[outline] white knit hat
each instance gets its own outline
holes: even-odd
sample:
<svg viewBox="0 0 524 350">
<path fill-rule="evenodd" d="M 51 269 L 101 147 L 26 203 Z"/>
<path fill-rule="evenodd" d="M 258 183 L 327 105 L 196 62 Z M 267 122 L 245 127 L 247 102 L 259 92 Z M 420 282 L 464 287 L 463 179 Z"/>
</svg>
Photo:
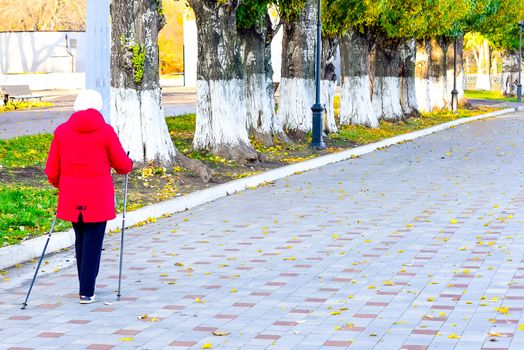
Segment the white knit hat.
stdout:
<svg viewBox="0 0 524 350">
<path fill-rule="evenodd" d="M 74 105 L 74 111 L 80 111 L 90 109 L 94 109 L 100 112 L 103 106 L 103 100 L 101 94 L 95 90 L 87 89 L 80 92 L 76 98 Z"/>
</svg>

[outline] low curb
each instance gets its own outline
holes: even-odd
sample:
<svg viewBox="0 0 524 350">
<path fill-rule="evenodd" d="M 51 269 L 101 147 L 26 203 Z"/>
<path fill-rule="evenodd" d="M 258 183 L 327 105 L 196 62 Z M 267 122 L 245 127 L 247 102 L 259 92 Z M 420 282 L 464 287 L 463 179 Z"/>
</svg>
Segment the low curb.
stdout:
<svg viewBox="0 0 524 350">
<path fill-rule="evenodd" d="M 379 149 L 432 134 L 459 125 L 474 121 L 503 115 L 524 110 L 524 106 L 519 106 L 481 115 L 456 120 L 424 129 L 386 139 L 378 142 L 315 158 L 306 161 L 285 166 L 256 175 L 236 180 L 148 206 L 126 213 L 126 226 L 132 226 L 149 218 L 156 218 L 168 214 L 184 211 L 229 195 L 272 181 L 290 176 L 296 173 L 311 170 L 323 166 L 367 154 Z M 47 237 L 46 235 L 34 239 L 28 240 L 16 245 L 0 248 L 0 270 L 31 260 L 40 256 Z M 51 253 L 74 246 L 74 233 L 72 229 L 68 231 L 53 233 L 47 252 Z M 119 214 L 115 219 L 108 222 L 107 230 L 114 230 L 120 228 L 122 223 L 122 218 Z"/>
</svg>

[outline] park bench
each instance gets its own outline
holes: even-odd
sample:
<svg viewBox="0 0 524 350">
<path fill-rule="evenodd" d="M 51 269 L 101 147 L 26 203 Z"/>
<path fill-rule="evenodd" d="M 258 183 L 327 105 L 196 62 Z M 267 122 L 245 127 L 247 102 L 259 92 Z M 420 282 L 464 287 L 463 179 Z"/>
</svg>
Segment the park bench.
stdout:
<svg viewBox="0 0 524 350">
<path fill-rule="evenodd" d="M 41 100 L 43 96 L 39 95 L 33 95 L 28 85 L 0 85 L 0 91 L 3 96 L 4 103 L 8 103 L 10 101 L 14 103 L 19 102 L 23 102 L 27 101 L 31 99 L 37 99 Z"/>
</svg>

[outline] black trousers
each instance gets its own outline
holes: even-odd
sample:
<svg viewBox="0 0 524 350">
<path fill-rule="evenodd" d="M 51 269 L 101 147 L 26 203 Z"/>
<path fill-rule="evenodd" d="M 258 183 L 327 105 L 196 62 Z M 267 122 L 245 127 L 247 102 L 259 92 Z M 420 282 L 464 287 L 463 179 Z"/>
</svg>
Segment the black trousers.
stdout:
<svg viewBox="0 0 524 350">
<path fill-rule="evenodd" d="M 90 297 L 94 295 L 96 279 L 99 271 L 101 256 L 102 246 L 107 222 L 89 223 L 84 223 L 80 214 L 78 223 L 72 223 L 75 233 L 75 245 L 77 266 L 79 281 L 79 295 Z"/>
</svg>

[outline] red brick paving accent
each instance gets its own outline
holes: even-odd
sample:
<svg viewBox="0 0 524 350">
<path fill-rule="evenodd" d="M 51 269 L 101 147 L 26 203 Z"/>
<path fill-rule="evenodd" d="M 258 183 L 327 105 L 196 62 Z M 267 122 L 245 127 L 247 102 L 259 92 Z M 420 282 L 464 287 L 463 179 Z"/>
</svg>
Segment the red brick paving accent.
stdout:
<svg viewBox="0 0 524 350">
<path fill-rule="evenodd" d="M 196 331 L 205 332 L 213 332 L 217 330 L 219 328 L 214 327 L 210 327 L 200 326 L 198 327 L 196 327 L 192 330 Z"/>
<path fill-rule="evenodd" d="M 130 267 L 129 270 L 140 271 L 144 270 L 147 268 L 141 267 Z"/>
<path fill-rule="evenodd" d="M 261 334 L 260 334 L 256 336 L 255 339 L 268 340 L 272 340 L 274 341 L 279 339 L 281 337 L 277 335 Z"/>
<path fill-rule="evenodd" d="M 384 307 L 389 305 L 389 303 L 385 302 L 367 302 L 366 305 L 371 306 L 380 306 Z"/>
<path fill-rule="evenodd" d="M 101 344 L 93 344 L 86 348 L 92 350 L 109 350 L 113 348 L 114 347 L 113 345 Z"/>
<path fill-rule="evenodd" d="M 310 310 L 296 309 L 294 309 L 290 311 L 290 313 L 299 314 L 309 314 L 310 312 Z"/>
<path fill-rule="evenodd" d="M 432 307 L 431 305 L 431 309 L 444 310 L 453 310 L 454 308 L 454 306 L 437 305 L 433 305 Z"/>
<path fill-rule="evenodd" d="M 167 305 L 163 307 L 163 309 L 174 310 L 181 310 L 185 308 L 185 306 L 175 305 Z"/>
<path fill-rule="evenodd" d="M 332 278 L 331 282 L 342 283 L 348 283 L 352 281 L 352 279 L 350 278 Z"/>
<path fill-rule="evenodd" d="M 313 265 L 303 264 L 298 264 L 294 265 L 294 267 L 299 268 L 311 268 L 312 266 Z"/>
<path fill-rule="evenodd" d="M 269 296 L 272 294 L 269 292 L 253 292 L 251 293 L 250 294 L 250 295 L 257 296 Z"/>
<path fill-rule="evenodd" d="M 468 284 L 461 284 L 455 283 L 452 283 L 448 284 L 448 287 L 451 288 L 457 288 L 464 289 L 468 288 Z"/>
<path fill-rule="evenodd" d="M 33 317 L 25 316 L 11 316 L 11 317 L 7 319 L 12 320 L 28 320 L 32 318 Z"/>
<path fill-rule="evenodd" d="M 217 315 L 213 317 L 219 319 L 234 319 L 238 317 L 237 315 L 221 314 L 217 314 Z"/>
<path fill-rule="evenodd" d="M 223 286 L 219 285 L 207 285 L 209 286 L 204 286 L 204 288 L 209 289 L 219 289 Z"/>
<path fill-rule="evenodd" d="M 142 331 L 138 330 L 130 330 L 122 329 L 112 333 L 114 334 L 125 335 L 134 336 L 140 333 Z"/>
<path fill-rule="evenodd" d="M 411 334 L 431 335 L 436 335 L 438 332 L 438 330 L 419 329 L 418 329 L 413 329 L 415 330 L 412 330 Z"/>
<path fill-rule="evenodd" d="M 73 324 L 86 324 L 90 322 L 89 320 L 71 320 L 66 323 Z"/>
<path fill-rule="evenodd" d="M 282 273 L 278 276 L 289 277 L 295 277 L 300 275 L 298 273 L 284 272 L 286 273 Z"/>
<path fill-rule="evenodd" d="M 44 332 L 40 334 L 39 333 L 38 337 L 47 338 L 58 338 L 64 335 L 65 333 L 48 332 Z"/>
<path fill-rule="evenodd" d="M 403 345 L 401 348 L 401 350 L 427 350 L 428 348 L 428 346 L 422 345 Z"/>
<path fill-rule="evenodd" d="M 493 323 L 498 324 L 517 324 L 518 322 L 518 320 L 504 319 L 498 319 Z"/>
<path fill-rule="evenodd" d="M 377 315 L 375 314 L 356 314 L 355 313 L 354 318 L 362 318 L 373 319 L 377 317 Z"/>
<path fill-rule="evenodd" d="M 507 300 L 524 300 L 524 296 L 505 296 L 504 299 Z"/>
<path fill-rule="evenodd" d="M 340 290 L 336 288 L 320 288 L 319 291 L 324 292 L 337 292 Z"/>
<path fill-rule="evenodd" d="M 93 312 L 112 312 L 116 309 L 114 308 L 98 308 L 92 311 Z"/>
<path fill-rule="evenodd" d="M 277 321 L 273 323 L 273 325 L 278 326 L 283 326 L 292 327 L 298 325 L 298 322 L 292 321 Z"/>
<path fill-rule="evenodd" d="M 174 341 L 168 345 L 175 347 L 190 347 L 196 344 L 197 344 L 197 342 L 191 341 Z"/>
<path fill-rule="evenodd" d="M 268 282 L 264 285 L 271 286 L 284 286 L 288 283 L 284 282 Z"/>
<path fill-rule="evenodd" d="M 400 293 L 398 292 L 391 292 L 381 291 L 377 291 L 377 293 L 375 294 L 380 295 L 388 295 L 392 296 L 397 295 Z"/>
<path fill-rule="evenodd" d="M 345 326 L 340 329 L 343 331 L 353 331 L 360 332 L 364 330 L 365 328 L 366 327 L 350 326 Z"/>
<path fill-rule="evenodd" d="M 142 287 L 144 288 L 139 288 L 139 290 L 146 291 L 157 291 L 158 289 L 159 288 L 149 287 Z"/>
<path fill-rule="evenodd" d="M 191 299 L 193 300 L 198 298 L 202 299 L 206 296 L 204 295 L 187 295 L 182 298 L 184 299 Z"/>
<path fill-rule="evenodd" d="M 330 347 L 346 347 L 350 346 L 352 342 L 350 341 L 327 341 L 322 345 Z"/>
<path fill-rule="evenodd" d="M 58 307 L 58 304 L 40 304 L 42 305 L 38 305 L 38 307 L 42 308 L 51 309 Z"/>
<path fill-rule="evenodd" d="M 234 304 L 233 305 L 233 306 L 240 307 L 245 307 L 249 308 L 254 306 L 257 304 L 253 303 L 244 303 L 238 302 Z"/>
<path fill-rule="evenodd" d="M 79 298 L 79 295 L 78 294 L 70 293 L 72 294 L 67 294 L 62 297 L 72 299 Z"/>
<path fill-rule="evenodd" d="M 343 272 L 350 273 L 359 273 L 363 270 L 350 268 L 348 269 L 344 269 Z"/>
<path fill-rule="evenodd" d="M 326 302 L 327 300 L 328 299 L 320 298 L 309 298 L 305 299 L 305 302 L 322 303 Z"/>
<path fill-rule="evenodd" d="M 436 321 L 443 322 L 447 320 L 447 317 L 434 317 L 424 316 L 423 319 L 425 321 Z"/>
<path fill-rule="evenodd" d="M 121 300 L 124 301 L 135 301 L 139 299 L 136 297 L 121 297 Z"/>
</svg>

